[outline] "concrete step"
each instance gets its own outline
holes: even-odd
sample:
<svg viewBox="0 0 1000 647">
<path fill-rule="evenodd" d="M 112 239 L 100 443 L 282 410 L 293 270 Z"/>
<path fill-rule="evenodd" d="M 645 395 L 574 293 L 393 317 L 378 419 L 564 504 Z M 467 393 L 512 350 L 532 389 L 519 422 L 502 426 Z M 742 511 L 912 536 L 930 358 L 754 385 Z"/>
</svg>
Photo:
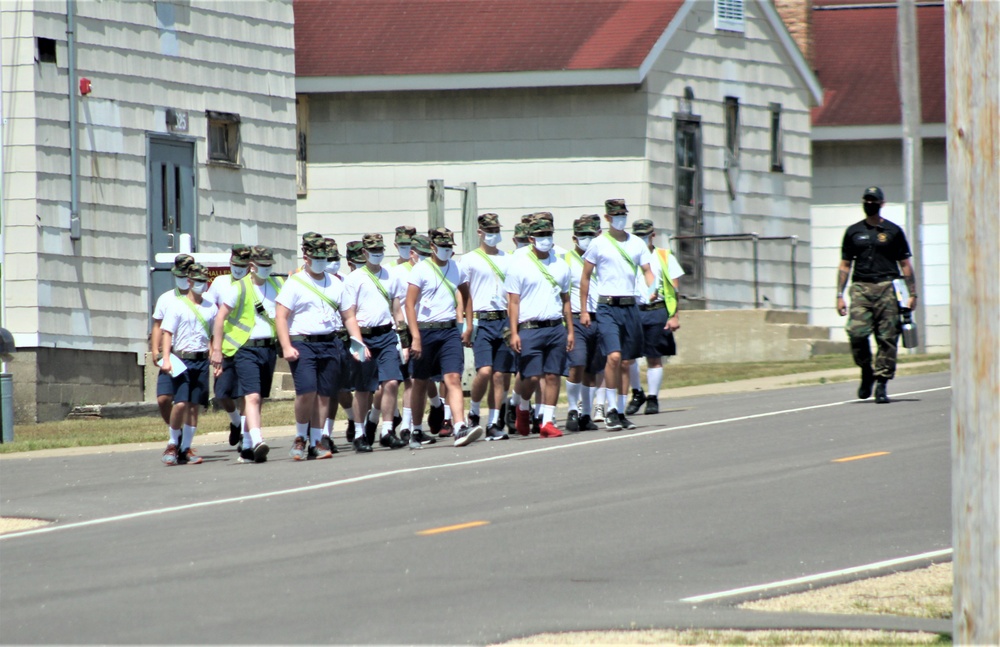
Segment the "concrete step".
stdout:
<svg viewBox="0 0 1000 647">
<path fill-rule="evenodd" d="M 811 343 L 811 356 L 834 354 L 851 354 L 851 349 L 849 342 L 843 341 L 818 340 Z"/>
<path fill-rule="evenodd" d="M 795 324 L 777 324 L 786 328 L 788 339 L 804 339 L 829 340 L 830 336 L 830 331 L 828 327 L 811 325 Z"/>
<path fill-rule="evenodd" d="M 807 312 L 802 311 L 784 310 L 767 310 L 765 313 L 765 323 L 780 324 L 808 324 L 809 317 Z"/>
</svg>

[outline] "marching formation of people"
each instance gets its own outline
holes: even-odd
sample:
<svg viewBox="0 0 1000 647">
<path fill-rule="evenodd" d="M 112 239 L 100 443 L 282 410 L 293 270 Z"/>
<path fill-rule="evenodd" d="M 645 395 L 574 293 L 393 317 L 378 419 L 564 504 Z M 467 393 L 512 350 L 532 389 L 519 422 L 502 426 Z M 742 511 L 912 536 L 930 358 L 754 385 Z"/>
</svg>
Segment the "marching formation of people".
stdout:
<svg viewBox="0 0 1000 647">
<path fill-rule="evenodd" d="M 160 296 L 153 313 L 152 352 L 160 368 L 156 398 L 170 437 L 161 461 L 168 465 L 201 463 L 193 444 L 200 408 L 209 404 L 209 371 L 215 376 L 215 398 L 230 418 L 230 445 L 238 447 L 240 462 L 265 463 L 270 448 L 262 433 L 261 406 L 270 393 L 278 356 L 288 361 L 295 390 L 295 434 L 289 454 L 294 461 L 327 459 L 339 451 L 333 440 L 333 422 L 342 406 L 348 418 L 346 437 L 356 453 L 372 452 L 374 446 L 417 450 L 446 438 L 459 448 L 480 440 L 505 441 L 512 433 L 550 438 L 595 429 L 601 421 L 609 432 L 637 427 L 627 416 L 658 413 L 663 357 L 677 353 L 673 332 L 679 328 L 677 282 L 683 271 L 667 247 L 657 248 L 651 220 L 637 220 L 627 232 L 628 211 L 623 199 L 606 200 L 604 216 L 584 214 L 573 222 L 573 249 L 555 246 L 553 215 L 545 211 L 524 216 L 514 227 L 514 250 L 503 252 L 500 216 L 489 212 L 478 217 L 479 246 L 455 260 L 453 232 L 440 227 L 420 236 L 414 227 L 396 227 L 394 244 L 398 258 L 387 261 L 384 236 L 373 232 L 346 244 L 346 268 L 335 240 L 311 231 L 302 237 L 302 265 L 284 277 L 273 274 L 274 256 L 269 247 L 233 245 L 229 273 L 210 281 L 206 268 L 189 255 L 177 255 L 172 270 L 176 287 Z M 472 349 L 475 367 L 467 410 L 462 382 L 466 347 Z M 561 429 L 554 415 L 564 377 L 569 410 Z M 640 384 L 639 357 L 647 360 L 646 389 Z"/>
</svg>

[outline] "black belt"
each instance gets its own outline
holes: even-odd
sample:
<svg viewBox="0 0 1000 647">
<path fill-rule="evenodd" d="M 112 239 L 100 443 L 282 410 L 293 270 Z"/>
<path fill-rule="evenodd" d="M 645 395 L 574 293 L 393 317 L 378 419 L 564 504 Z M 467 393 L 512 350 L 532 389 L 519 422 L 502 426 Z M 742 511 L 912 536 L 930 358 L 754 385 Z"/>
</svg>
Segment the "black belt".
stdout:
<svg viewBox="0 0 1000 647">
<path fill-rule="evenodd" d="M 474 318 L 483 321 L 492 321 L 506 319 L 508 316 L 508 312 L 504 310 L 497 310 L 493 311 L 478 311 L 474 313 Z"/>
<path fill-rule="evenodd" d="M 252 339 L 247 341 L 244 345 L 244 347 L 259 347 L 270 348 L 275 346 L 277 344 L 273 338 L 262 338 L 260 339 Z"/>
<path fill-rule="evenodd" d="M 202 352 L 174 352 L 174 355 L 183 360 L 199 361 L 200 360 L 207 360 L 209 355 L 207 351 Z"/>
<path fill-rule="evenodd" d="M 651 311 L 661 309 L 666 309 L 665 302 L 661 301 L 651 303 L 638 306 L 641 311 Z"/>
<path fill-rule="evenodd" d="M 383 325 L 371 327 L 360 327 L 361 336 L 376 336 L 384 334 L 394 330 L 394 327 L 392 323 Z"/>
<path fill-rule="evenodd" d="M 873 280 L 863 280 L 853 279 L 852 283 L 879 284 L 892 281 L 900 277 L 889 277 L 887 278 L 877 278 Z"/>
<path fill-rule="evenodd" d="M 335 332 L 331 333 L 318 335 L 293 335 L 290 337 L 290 341 L 295 342 L 309 342 L 314 343 L 335 341 L 334 340 L 341 336 L 339 332 Z"/>
<path fill-rule="evenodd" d="M 530 320 L 518 324 L 518 328 L 522 330 L 527 329 L 547 328 L 563 324 L 563 319 L 552 319 L 550 320 Z"/>
<path fill-rule="evenodd" d="M 581 313 L 573 313 L 572 316 L 573 319 L 580 319 L 580 317 Z M 588 312 L 589 315 L 591 319 L 593 319 L 597 316 L 596 312 Z"/>
<path fill-rule="evenodd" d="M 633 296 L 599 296 L 598 303 L 608 305 L 621 307 L 626 306 L 632 306 L 636 304 L 636 298 Z"/>
<path fill-rule="evenodd" d="M 454 328 L 458 325 L 456 320 L 450 320 L 452 321 L 438 322 L 418 322 L 417 326 L 419 330 L 448 329 Z"/>
</svg>

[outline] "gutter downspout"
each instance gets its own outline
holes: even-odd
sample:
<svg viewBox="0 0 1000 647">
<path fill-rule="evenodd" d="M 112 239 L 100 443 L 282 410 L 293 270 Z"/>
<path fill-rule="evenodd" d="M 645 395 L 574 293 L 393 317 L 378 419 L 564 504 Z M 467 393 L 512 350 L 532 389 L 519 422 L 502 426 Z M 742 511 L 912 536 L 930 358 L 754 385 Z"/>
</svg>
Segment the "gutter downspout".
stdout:
<svg viewBox="0 0 1000 647">
<path fill-rule="evenodd" d="M 76 0 L 67 0 L 67 33 L 69 94 L 68 92 L 69 108 L 70 144 L 71 185 L 70 236 L 71 240 L 79 240 L 81 236 L 81 228 L 79 208 L 79 161 L 78 138 L 77 94 L 78 76 L 76 66 Z"/>
<path fill-rule="evenodd" d="M 5 233 L 6 223 L 4 209 L 4 201 L 6 197 L 4 190 L 4 148 L 5 128 L 3 106 L 3 72 L 2 35 L 0 35 L 0 328 L 6 324 L 6 305 L 5 298 L 6 294 L 3 267 L 5 259 Z M 7 373 L 7 363 L 0 359 L 0 373 Z M 2 24 L 2 16 L 0 16 L 0 24 Z"/>
</svg>

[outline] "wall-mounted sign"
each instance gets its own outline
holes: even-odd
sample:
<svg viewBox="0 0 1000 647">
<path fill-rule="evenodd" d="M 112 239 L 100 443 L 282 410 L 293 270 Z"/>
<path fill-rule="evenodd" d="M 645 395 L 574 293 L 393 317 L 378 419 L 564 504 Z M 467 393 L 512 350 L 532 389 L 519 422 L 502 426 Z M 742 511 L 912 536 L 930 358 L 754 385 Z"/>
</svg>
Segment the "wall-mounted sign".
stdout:
<svg viewBox="0 0 1000 647">
<path fill-rule="evenodd" d="M 169 130 L 173 132 L 188 132 L 188 115 L 187 111 L 172 109 L 167 109 L 166 114 L 166 123 Z"/>
</svg>

